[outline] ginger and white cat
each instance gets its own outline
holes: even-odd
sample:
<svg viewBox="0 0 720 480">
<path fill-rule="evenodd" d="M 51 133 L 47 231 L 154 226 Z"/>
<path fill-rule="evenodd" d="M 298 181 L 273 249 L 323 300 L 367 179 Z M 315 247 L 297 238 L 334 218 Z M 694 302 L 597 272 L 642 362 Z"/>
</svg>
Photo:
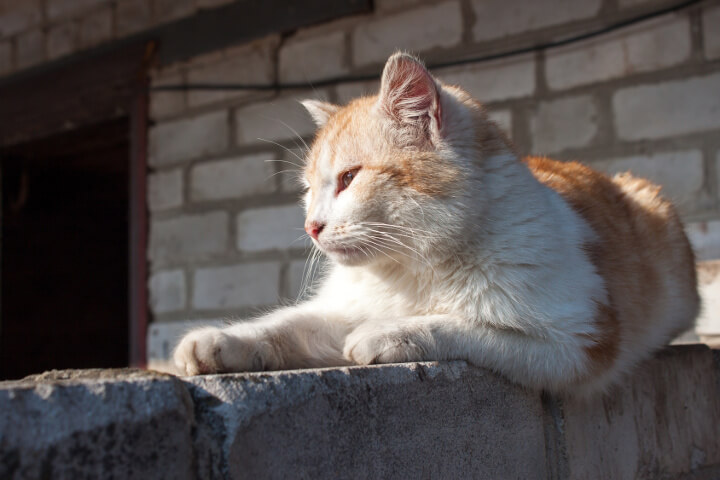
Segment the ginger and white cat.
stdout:
<svg viewBox="0 0 720 480">
<path fill-rule="evenodd" d="M 397 52 L 385 65 L 379 96 L 359 98 L 342 107 L 316 101 L 303 102 L 320 128 L 309 152 L 305 172 L 306 231 L 333 264 L 313 298 L 299 305 L 281 308 L 254 321 L 192 331 L 180 342 L 174 356 L 177 367 L 186 374 L 436 360 L 462 359 L 496 371 L 525 386 L 557 392 L 602 390 L 678 333 L 690 327 L 699 309 L 693 254 L 675 210 L 652 183 L 624 174 L 611 179 L 575 162 L 563 163 L 536 157 L 521 160 L 499 128 L 488 119 L 481 105 L 460 88 L 440 83 L 412 56 Z"/>
</svg>

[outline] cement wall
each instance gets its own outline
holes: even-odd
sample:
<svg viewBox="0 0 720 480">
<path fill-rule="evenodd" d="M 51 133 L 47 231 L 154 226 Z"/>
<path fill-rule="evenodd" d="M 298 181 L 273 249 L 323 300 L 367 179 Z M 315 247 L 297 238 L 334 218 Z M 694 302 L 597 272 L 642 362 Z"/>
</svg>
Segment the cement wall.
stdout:
<svg viewBox="0 0 720 480">
<path fill-rule="evenodd" d="M 183 378 L 138 371 L 78 371 L 52 372 L 21 381 L 0 382 L 0 478 L 24 479 L 39 478 L 204 478 L 477 478 L 500 479 L 712 479 L 720 477 L 720 353 L 700 346 L 670 348 L 645 365 L 636 374 L 607 395 L 585 401 L 560 399 L 527 391 L 490 372 L 460 362 L 424 363 L 234 375 L 215 375 Z"/>
</svg>

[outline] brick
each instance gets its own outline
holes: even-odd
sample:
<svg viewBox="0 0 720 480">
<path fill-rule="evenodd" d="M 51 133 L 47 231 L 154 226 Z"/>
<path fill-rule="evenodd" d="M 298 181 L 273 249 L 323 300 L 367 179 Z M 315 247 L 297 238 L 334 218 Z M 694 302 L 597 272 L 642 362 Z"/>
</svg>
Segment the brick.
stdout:
<svg viewBox="0 0 720 480">
<path fill-rule="evenodd" d="M 345 57 L 345 32 L 336 32 L 331 34 L 309 38 L 291 39 L 284 43 L 279 53 L 279 77 L 281 82 L 308 82 L 340 76 L 348 72 L 348 67 Z"/>
<path fill-rule="evenodd" d="M 358 26 L 353 33 L 352 41 L 355 66 L 384 62 L 388 56 L 398 49 L 404 49 L 416 52 L 420 52 L 436 48 L 445 48 L 454 46 L 461 42 L 462 34 L 462 16 L 460 4 L 456 1 L 452 1 L 429 6 L 422 7 L 364 23 Z"/>
<path fill-rule="evenodd" d="M 380 87 L 380 83 L 379 79 L 370 81 L 357 82 L 341 83 L 336 86 L 336 96 L 338 103 L 345 104 L 354 99 L 363 96 L 368 96 L 378 94 Z"/>
<path fill-rule="evenodd" d="M 80 43 L 82 47 L 87 47 L 94 46 L 108 40 L 112 37 L 112 9 L 108 7 L 88 14 L 80 19 Z"/>
<path fill-rule="evenodd" d="M 38 26 L 42 20 L 42 5 L 41 0 L 0 0 L 0 38 L 8 37 L 28 30 L 33 27 Z"/>
<path fill-rule="evenodd" d="M 710 130 L 720 128 L 720 90 L 720 72 L 710 75 L 650 85 L 643 85 L 621 89 L 615 93 L 612 100 L 616 129 L 620 138 L 629 140 L 663 138 L 670 136 Z"/>
<path fill-rule="evenodd" d="M 535 92 L 535 61 L 533 55 L 523 55 L 516 57 L 474 65 L 468 65 L 452 70 L 443 70 L 438 76 L 444 83 L 460 86 L 478 100 L 482 102 L 489 102 L 529 96 Z"/>
<path fill-rule="evenodd" d="M 237 215 L 237 241 L 236 245 L 239 250 L 247 252 L 253 252 L 278 249 L 303 248 L 308 240 L 303 229 L 305 216 L 303 209 L 296 205 L 286 205 L 288 206 L 269 207 L 247 210 Z"/>
<path fill-rule="evenodd" d="M 168 22 L 192 15 L 195 10 L 194 0 L 154 0 L 154 13 L 158 21 L 163 23 Z"/>
<path fill-rule="evenodd" d="M 377 10 L 382 12 L 398 10 L 415 5 L 421 2 L 423 0 L 375 0 L 374 5 Z"/>
<path fill-rule="evenodd" d="M 241 198 L 259 194 L 271 193 L 275 190 L 274 167 L 273 163 L 269 161 L 277 156 L 273 153 L 261 153 L 217 161 L 201 163 L 193 167 L 190 180 L 191 184 L 190 195 L 192 201 L 202 201 Z"/>
<path fill-rule="evenodd" d="M 19 35 L 16 40 L 16 62 L 18 68 L 25 68 L 40 63 L 45 59 L 44 36 L 43 31 L 38 29 Z"/>
<path fill-rule="evenodd" d="M 698 222 L 686 224 L 685 230 L 692 245 L 696 256 L 696 260 L 701 261 L 720 259 L 720 221 L 714 220 L 712 221 Z"/>
<path fill-rule="evenodd" d="M 655 154 L 647 156 L 631 156 L 593 163 L 593 167 L 610 174 L 629 171 L 636 176 L 646 178 L 662 186 L 662 194 L 669 198 L 681 208 L 688 205 L 702 191 L 704 180 L 704 171 L 702 153 L 697 150 L 689 150 Z"/>
<path fill-rule="evenodd" d="M 75 16 L 79 13 L 100 5 L 109 4 L 111 0 L 48 0 L 46 8 L 48 17 L 51 20 L 55 20 L 62 17 Z"/>
<path fill-rule="evenodd" d="M 471 5 L 476 19 L 472 30 L 474 39 L 478 41 L 486 41 L 528 32 L 539 29 L 563 24 L 571 21 L 585 19 L 593 17 L 598 13 L 603 0 L 549 0 L 529 2 L 525 0 L 472 0 Z"/>
<path fill-rule="evenodd" d="M 696 323 L 696 332 L 700 335 L 720 335 L 720 260 L 702 262 L 698 263 L 698 285 L 703 307 L 700 315 Z"/>
<path fill-rule="evenodd" d="M 235 112 L 236 131 L 236 137 L 239 145 L 255 144 L 263 140 L 278 141 L 293 139 L 302 144 L 298 137 L 307 137 L 315 133 L 316 127 L 308 113 L 300 103 L 298 97 L 287 97 L 267 102 L 260 103 L 239 109 Z M 301 98 L 317 98 L 317 94 L 309 93 Z"/>
<path fill-rule="evenodd" d="M 267 40 L 253 42 L 249 47 L 234 50 L 228 55 L 188 70 L 188 83 L 226 83 L 230 82 L 241 84 L 271 84 L 273 79 L 274 66 L 272 53 L 274 48 L 275 40 Z M 188 94 L 188 101 L 190 106 L 197 106 L 226 100 L 230 98 L 240 98 L 259 94 L 255 91 L 249 90 L 191 90 Z"/>
<path fill-rule="evenodd" d="M 277 164 L 279 173 L 278 174 L 281 190 L 285 192 L 297 193 L 301 191 L 303 187 L 301 179 L 304 162 L 303 158 L 304 152 L 302 148 L 290 148 L 284 151 L 283 161 Z"/>
<path fill-rule="evenodd" d="M 709 59 L 716 59 L 720 58 L 720 6 L 715 6 L 704 9 L 702 18 L 703 28 L 704 52 L 706 57 Z"/>
<path fill-rule="evenodd" d="M 185 309 L 186 304 L 186 294 L 185 275 L 183 270 L 174 270 L 155 273 L 149 278 L 150 307 L 154 314 L 166 313 Z"/>
<path fill-rule="evenodd" d="M 116 31 L 118 36 L 125 36 L 146 29 L 152 25 L 152 10 L 151 3 L 147 0 L 121 0 L 116 7 Z"/>
<path fill-rule="evenodd" d="M 183 203 L 183 178 L 181 169 L 177 169 L 169 171 L 153 173 L 148 176 L 148 203 L 150 211 L 158 211 L 181 206 Z"/>
<path fill-rule="evenodd" d="M 73 52 L 76 48 L 78 33 L 77 23 L 73 22 L 67 22 L 55 26 L 49 29 L 47 33 L 47 51 L 49 59 L 55 59 Z"/>
<path fill-rule="evenodd" d="M 692 50 L 689 20 L 685 17 L 669 15 L 623 31 L 612 36 L 549 50 L 546 59 L 546 74 L 548 85 L 553 89 L 561 89 L 628 76 L 636 73 L 656 70 L 680 64 L 689 59 Z"/>
<path fill-rule="evenodd" d="M 634 7 L 645 4 L 653 2 L 655 0 L 619 0 L 619 5 L 623 8 L 627 8 Z"/>
<path fill-rule="evenodd" d="M 0 42 L 0 76 L 4 75 L 11 72 L 13 68 L 12 61 L 12 44 L 8 41 Z"/>
<path fill-rule="evenodd" d="M 229 145 L 229 131 L 227 111 L 223 110 L 200 115 L 190 118 L 157 125 L 151 129 L 149 137 L 149 162 L 151 166 L 159 166 L 182 162 L 207 155 L 222 153 Z"/>
<path fill-rule="evenodd" d="M 504 133 L 510 137 L 512 133 L 512 114 L 510 110 L 491 110 L 487 112 L 490 120 L 496 123 Z"/>
<path fill-rule="evenodd" d="M 151 118 L 156 119 L 173 115 L 183 112 L 186 107 L 186 92 L 181 90 L 161 91 L 150 90 L 150 112 Z M 152 74 L 152 86 L 155 87 L 165 85 L 181 85 L 185 84 L 184 72 L 180 71 L 171 71 L 166 73 L 162 71 L 154 71 Z"/>
<path fill-rule="evenodd" d="M 204 319 L 202 320 L 176 321 L 168 322 L 154 322 L 149 325 L 147 337 L 147 368 L 151 370 L 169 373 L 173 374 L 177 374 L 172 357 L 172 353 L 179 342 L 190 330 L 206 326 L 222 327 L 226 323 L 221 319 Z"/>
<path fill-rule="evenodd" d="M 164 220 L 152 220 L 150 224 L 150 234 L 149 257 L 152 261 L 164 262 L 171 261 L 185 261 L 198 258 L 204 258 L 225 252 L 228 244 L 228 215 L 224 212 L 212 212 L 207 214 L 186 215 Z"/>
<path fill-rule="evenodd" d="M 236 0 L 195 0 L 199 8 L 209 8 L 216 7 L 228 4 L 233 2 Z"/>
<path fill-rule="evenodd" d="M 597 111 L 595 103 L 590 95 L 567 97 L 547 102 L 542 102 L 530 120 L 533 150 L 536 153 L 541 154 L 558 152 L 568 148 L 576 148 L 586 146 L 592 142 L 598 130 L 597 121 Z"/>
<path fill-rule="evenodd" d="M 280 264 L 275 262 L 258 262 L 238 265 L 197 269 L 194 276 L 193 308 L 200 310 L 210 310 L 232 308 L 268 306 L 278 303 L 279 295 Z"/>
<path fill-rule="evenodd" d="M 287 269 L 287 294 L 289 299 L 295 300 L 308 298 L 312 292 L 314 287 L 321 277 L 321 273 L 325 267 L 327 262 L 326 257 L 318 254 L 312 264 L 304 259 L 290 262 Z"/>
</svg>

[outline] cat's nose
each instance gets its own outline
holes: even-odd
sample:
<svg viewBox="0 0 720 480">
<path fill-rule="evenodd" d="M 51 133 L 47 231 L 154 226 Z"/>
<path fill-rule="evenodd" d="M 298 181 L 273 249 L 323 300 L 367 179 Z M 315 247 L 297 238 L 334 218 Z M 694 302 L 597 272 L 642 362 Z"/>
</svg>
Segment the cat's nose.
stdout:
<svg viewBox="0 0 720 480">
<path fill-rule="evenodd" d="M 319 235 L 325 227 L 324 223 L 314 221 L 312 222 L 306 222 L 305 227 L 306 232 L 313 238 L 317 240 Z"/>
</svg>

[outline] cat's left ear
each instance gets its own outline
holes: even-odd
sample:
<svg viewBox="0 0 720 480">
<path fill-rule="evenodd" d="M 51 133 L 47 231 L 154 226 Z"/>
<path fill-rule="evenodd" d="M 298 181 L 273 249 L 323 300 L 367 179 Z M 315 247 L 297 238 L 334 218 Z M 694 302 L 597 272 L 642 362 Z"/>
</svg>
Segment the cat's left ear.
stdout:
<svg viewBox="0 0 720 480">
<path fill-rule="evenodd" d="M 440 87 L 420 60 L 406 53 L 398 52 L 391 56 L 386 63 L 383 73 L 379 98 L 380 106 L 383 112 L 393 120 L 404 126 L 419 127 L 424 134 L 438 135 L 442 126 L 442 115 L 440 99 Z"/>
<path fill-rule="evenodd" d="M 317 100 L 307 99 L 300 102 L 308 111 L 318 127 L 322 127 L 326 124 L 330 117 L 341 108 L 337 105 Z"/>
</svg>

